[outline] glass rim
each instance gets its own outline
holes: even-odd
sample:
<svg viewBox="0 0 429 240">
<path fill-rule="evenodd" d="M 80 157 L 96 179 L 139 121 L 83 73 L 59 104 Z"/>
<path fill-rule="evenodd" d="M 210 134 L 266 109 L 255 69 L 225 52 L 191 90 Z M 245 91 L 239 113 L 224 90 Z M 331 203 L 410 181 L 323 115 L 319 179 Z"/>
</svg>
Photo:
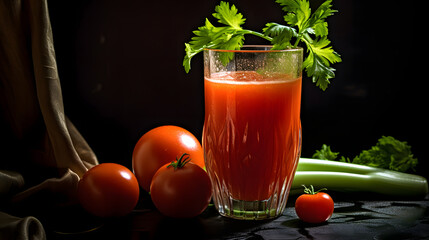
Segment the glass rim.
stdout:
<svg viewBox="0 0 429 240">
<path fill-rule="evenodd" d="M 273 47 L 273 45 L 244 45 L 238 50 L 216 49 L 208 48 L 204 48 L 204 51 L 224 52 L 241 53 L 252 53 L 275 52 L 288 52 L 301 51 L 304 49 L 301 47 L 294 47 L 286 49 L 276 50 L 269 49 Z M 242 49 L 244 48 L 261 48 L 259 49 Z"/>
</svg>

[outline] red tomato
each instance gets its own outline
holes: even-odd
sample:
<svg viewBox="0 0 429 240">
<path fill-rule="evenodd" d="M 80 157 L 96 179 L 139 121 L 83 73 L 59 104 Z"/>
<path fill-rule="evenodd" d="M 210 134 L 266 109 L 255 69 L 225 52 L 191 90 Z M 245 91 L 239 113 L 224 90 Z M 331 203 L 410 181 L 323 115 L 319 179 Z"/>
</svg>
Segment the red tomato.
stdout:
<svg viewBox="0 0 429 240">
<path fill-rule="evenodd" d="M 137 204 L 139 197 L 139 186 L 137 180 L 132 172 L 127 168 L 121 165 L 114 163 L 103 163 L 95 166 L 86 172 L 79 182 L 78 187 L 78 198 L 82 206 L 90 213 L 96 216 L 103 217 L 123 216 L 131 212 Z"/>
<path fill-rule="evenodd" d="M 310 223 L 321 223 L 326 221 L 332 216 L 334 209 L 334 202 L 332 198 L 327 193 L 321 192 L 314 192 L 313 186 L 311 186 L 311 189 L 306 188 L 306 190 L 303 190 L 307 193 L 298 197 L 295 203 L 295 210 L 298 216 L 302 221 Z"/>
<path fill-rule="evenodd" d="M 158 210 L 163 214 L 170 217 L 179 218 L 189 218 L 197 216 L 205 210 L 210 202 L 212 194 L 212 186 L 208 174 L 199 166 L 191 162 L 187 162 L 183 158 L 185 153 L 179 160 L 171 164 L 166 164 L 157 171 L 153 178 L 150 189 L 152 201 Z M 181 162 L 185 161 L 181 167 Z M 176 164 L 180 166 L 173 166 Z"/>
<path fill-rule="evenodd" d="M 180 127 L 174 126 L 162 126 L 151 130 L 142 136 L 137 143 L 134 149 L 132 157 L 132 163 L 134 172 L 140 185 L 144 190 L 149 191 L 150 186 L 153 176 L 158 169 L 165 164 L 169 163 L 184 153 L 189 153 L 192 162 L 204 168 L 204 157 L 202 148 L 200 143 L 194 135 L 188 131 Z"/>
</svg>

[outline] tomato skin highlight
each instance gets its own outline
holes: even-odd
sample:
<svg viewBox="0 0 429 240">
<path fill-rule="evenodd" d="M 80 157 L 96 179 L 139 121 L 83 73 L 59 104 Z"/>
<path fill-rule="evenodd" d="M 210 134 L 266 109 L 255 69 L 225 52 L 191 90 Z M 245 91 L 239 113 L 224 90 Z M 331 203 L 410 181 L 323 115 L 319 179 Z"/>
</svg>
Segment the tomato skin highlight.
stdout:
<svg viewBox="0 0 429 240">
<path fill-rule="evenodd" d="M 131 212 L 135 207 L 139 198 L 139 186 L 137 180 L 132 172 L 127 168 L 119 164 L 113 163 L 101 163 L 88 170 L 80 180 L 78 184 L 78 198 L 83 208 L 93 215 L 101 217 L 117 217 L 124 216 Z"/>
<path fill-rule="evenodd" d="M 135 175 L 141 187 L 145 190 L 149 192 L 152 179 L 157 170 L 166 163 L 169 163 L 179 157 L 184 153 L 189 153 L 192 162 L 204 169 L 204 156 L 201 144 L 195 136 L 185 129 L 177 126 L 167 125 L 155 128 L 149 131 L 142 136 L 137 143 L 134 149 L 132 157 L 132 164 Z"/>
<path fill-rule="evenodd" d="M 303 194 L 298 197 L 295 203 L 295 209 L 296 213 L 301 220 L 308 223 L 321 223 L 326 221 L 332 216 L 334 209 L 334 202 L 332 198 L 327 193 L 319 192 L 315 194 Z"/>
<path fill-rule="evenodd" d="M 158 210 L 164 215 L 175 218 L 192 218 L 202 213 L 210 203 L 212 194 L 212 185 L 207 173 L 199 166 L 191 162 L 190 162 L 181 168 L 175 169 L 171 165 L 169 168 L 167 163 L 157 171 L 153 178 L 150 189 L 152 201 Z"/>
</svg>

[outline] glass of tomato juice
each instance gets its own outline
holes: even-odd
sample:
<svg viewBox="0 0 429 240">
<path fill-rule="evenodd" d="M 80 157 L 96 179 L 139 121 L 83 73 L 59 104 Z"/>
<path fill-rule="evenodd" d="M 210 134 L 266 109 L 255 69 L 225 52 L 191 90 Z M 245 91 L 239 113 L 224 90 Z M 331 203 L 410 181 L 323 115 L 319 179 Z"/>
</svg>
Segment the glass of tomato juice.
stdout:
<svg viewBox="0 0 429 240">
<path fill-rule="evenodd" d="M 202 141 L 204 150 L 205 164 L 213 186 L 213 199 L 215 206 L 221 215 L 237 219 L 270 219 L 281 215 L 285 207 L 300 155 L 301 147 L 301 130 L 300 113 L 303 48 L 296 48 L 284 50 L 270 50 L 271 46 L 259 46 L 245 46 L 240 50 L 230 50 L 208 49 L 204 50 L 204 80 L 205 102 L 205 116 Z"/>
</svg>

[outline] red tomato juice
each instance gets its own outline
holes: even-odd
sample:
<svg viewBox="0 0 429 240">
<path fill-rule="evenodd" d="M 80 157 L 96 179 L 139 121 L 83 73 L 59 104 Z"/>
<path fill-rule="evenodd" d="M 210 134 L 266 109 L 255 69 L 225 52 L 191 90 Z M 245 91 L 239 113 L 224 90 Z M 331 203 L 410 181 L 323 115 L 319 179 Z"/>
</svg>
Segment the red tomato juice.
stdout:
<svg viewBox="0 0 429 240">
<path fill-rule="evenodd" d="M 236 200 L 251 201 L 258 201 L 267 200 L 272 197 L 282 198 L 282 194 L 289 191 L 296 168 L 300 152 L 301 137 L 300 128 L 301 77 L 293 79 L 285 75 L 279 75 L 267 79 L 253 71 L 243 71 L 212 74 L 211 79 L 205 78 L 205 119 L 203 135 L 203 144 L 205 155 L 206 167 L 214 185 L 215 193 L 229 196 Z"/>
</svg>

